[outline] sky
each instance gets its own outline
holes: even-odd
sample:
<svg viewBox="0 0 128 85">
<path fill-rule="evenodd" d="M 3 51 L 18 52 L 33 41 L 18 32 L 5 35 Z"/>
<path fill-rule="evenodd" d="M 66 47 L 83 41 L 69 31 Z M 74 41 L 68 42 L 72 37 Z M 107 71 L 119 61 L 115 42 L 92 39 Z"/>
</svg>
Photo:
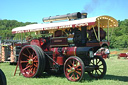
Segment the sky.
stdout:
<svg viewBox="0 0 128 85">
<path fill-rule="evenodd" d="M 66 14 L 69 13 L 82 12 L 86 12 L 88 13 L 88 17 L 92 17 L 104 15 L 108 15 L 113 17 L 117 20 L 121 20 L 128 19 L 128 0 L 0 0 L 0 19 L 15 20 L 19 21 L 20 22 L 32 22 L 43 23 L 42 18 L 45 17 L 60 15 Z"/>
</svg>

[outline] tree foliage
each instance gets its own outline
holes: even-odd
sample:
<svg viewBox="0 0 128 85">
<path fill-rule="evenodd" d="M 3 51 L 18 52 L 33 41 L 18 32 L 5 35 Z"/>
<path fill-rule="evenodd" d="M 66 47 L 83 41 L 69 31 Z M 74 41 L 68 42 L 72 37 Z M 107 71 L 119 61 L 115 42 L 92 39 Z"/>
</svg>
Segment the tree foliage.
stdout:
<svg viewBox="0 0 128 85">
<path fill-rule="evenodd" d="M 19 22 L 15 20 L 9 20 L 3 19 L 5 20 L 0 20 L 0 35 L 2 38 L 2 40 L 7 39 L 11 39 L 16 38 L 17 40 L 20 36 L 20 34 L 17 34 L 13 35 L 11 31 L 13 28 L 23 26 L 30 24 L 33 24 L 37 22 L 32 23 L 30 22 L 22 23 L 24 22 Z"/>
<path fill-rule="evenodd" d="M 123 20 L 125 21 L 118 21 L 119 26 L 115 28 L 112 36 L 110 42 L 110 47 L 113 48 L 128 48 L 128 19 Z"/>
</svg>

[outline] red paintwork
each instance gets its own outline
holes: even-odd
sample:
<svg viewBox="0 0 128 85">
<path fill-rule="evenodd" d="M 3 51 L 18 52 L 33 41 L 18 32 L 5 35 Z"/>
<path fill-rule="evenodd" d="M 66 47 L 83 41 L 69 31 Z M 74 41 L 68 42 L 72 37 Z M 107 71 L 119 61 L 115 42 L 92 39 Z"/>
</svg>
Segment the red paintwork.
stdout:
<svg viewBox="0 0 128 85">
<path fill-rule="evenodd" d="M 15 43 L 15 46 L 21 46 L 30 45 L 28 43 Z"/>
<path fill-rule="evenodd" d="M 40 47 L 40 49 L 41 47 L 43 51 L 48 51 L 49 50 L 47 46 L 46 48 L 46 45 L 44 45 L 46 42 L 46 40 L 42 38 L 38 38 L 40 39 L 33 39 L 30 43 L 30 45 L 36 45 Z M 45 48 L 44 49 L 44 47 L 45 47 Z"/>
<path fill-rule="evenodd" d="M 30 45 L 36 45 L 40 47 L 41 47 L 41 43 L 40 43 L 39 39 L 33 39 L 30 43 Z"/>
<path fill-rule="evenodd" d="M 120 59 L 120 57 L 126 57 L 128 60 L 128 53 L 121 53 L 118 55 L 118 59 Z"/>
<path fill-rule="evenodd" d="M 75 56 L 76 54 L 76 48 L 78 47 L 62 47 L 62 54 L 68 56 Z M 55 55 L 60 55 L 60 53 L 58 51 L 59 48 L 51 48 L 51 52 L 52 50 Z"/>
<path fill-rule="evenodd" d="M 102 53 L 98 53 L 95 55 L 102 56 L 102 58 L 106 59 L 107 57 L 108 59 L 108 54 L 103 53 L 101 52 Z"/>
<path fill-rule="evenodd" d="M 122 57 L 127 57 L 128 55 L 128 54 L 124 53 L 120 53 L 119 56 Z"/>
<path fill-rule="evenodd" d="M 96 43 L 86 43 L 87 48 L 88 47 L 91 47 L 100 46 L 100 43 L 98 42 Z"/>
<path fill-rule="evenodd" d="M 64 63 L 64 56 L 57 56 L 57 62 L 59 65 L 63 65 Z"/>
<path fill-rule="evenodd" d="M 102 42 L 101 40 L 100 45 L 101 46 L 103 46 L 105 43 L 108 47 L 110 44 L 111 43 L 107 41 L 107 42 L 102 41 L 104 42 Z"/>
<path fill-rule="evenodd" d="M 62 57 L 66 56 L 67 57 L 72 56 L 76 56 L 76 48 L 78 47 L 62 47 L 62 54 L 58 52 L 58 49 L 60 48 L 51 48 L 51 51 L 53 51 L 53 60 L 55 60 L 59 65 L 63 65 L 64 63 L 64 58 Z M 55 64 L 53 61 L 53 66 Z M 64 56 L 59 56 L 62 55 Z M 61 58 L 60 59 L 60 57 L 61 57 Z M 61 59 L 62 59 L 62 60 L 61 61 Z"/>
<path fill-rule="evenodd" d="M 87 47 L 91 47 L 100 46 L 106 45 L 109 46 L 110 44 L 110 42 L 104 42 L 100 41 L 102 42 L 94 42 L 96 43 L 92 42 L 87 42 L 86 45 Z"/>
<path fill-rule="evenodd" d="M 59 37 L 61 38 L 57 37 L 55 38 L 51 38 L 50 42 L 51 41 L 50 47 L 56 47 L 61 45 L 62 46 L 68 46 L 67 37 Z"/>
</svg>

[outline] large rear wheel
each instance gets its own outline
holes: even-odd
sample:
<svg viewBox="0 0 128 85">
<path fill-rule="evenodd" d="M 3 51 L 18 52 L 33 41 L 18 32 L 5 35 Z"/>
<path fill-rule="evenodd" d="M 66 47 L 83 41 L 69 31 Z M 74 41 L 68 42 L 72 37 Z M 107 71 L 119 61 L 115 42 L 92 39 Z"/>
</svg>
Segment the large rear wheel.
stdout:
<svg viewBox="0 0 128 85">
<path fill-rule="evenodd" d="M 69 81 L 81 81 L 83 79 L 85 72 L 85 67 L 83 62 L 79 57 L 73 56 L 71 57 L 70 57 L 65 61 L 64 66 L 64 73 L 66 77 Z"/>
<path fill-rule="evenodd" d="M 28 46 L 24 46 L 21 50 L 20 54 L 19 55 L 19 65 L 20 71 L 24 77 L 36 77 L 40 76 L 43 72 L 45 68 L 45 57 L 43 52 L 41 48 L 35 45 L 26 45 Z"/>
<path fill-rule="evenodd" d="M 106 64 L 104 60 L 101 56 L 94 56 L 91 60 L 90 65 L 95 67 L 95 69 L 89 72 L 88 71 L 89 76 L 93 78 L 100 79 L 104 77 L 106 73 L 107 68 Z"/>
</svg>

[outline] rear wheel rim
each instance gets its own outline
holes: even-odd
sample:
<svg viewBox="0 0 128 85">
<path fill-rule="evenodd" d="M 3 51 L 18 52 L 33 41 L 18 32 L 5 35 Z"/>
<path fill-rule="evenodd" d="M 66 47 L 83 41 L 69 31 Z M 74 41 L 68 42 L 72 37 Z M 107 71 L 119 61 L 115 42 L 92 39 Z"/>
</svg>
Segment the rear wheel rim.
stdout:
<svg viewBox="0 0 128 85">
<path fill-rule="evenodd" d="M 19 57 L 19 64 L 20 70 L 23 75 L 23 76 L 28 77 L 34 77 L 36 74 L 38 70 L 38 63 L 39 65 L 38 60 L 38 55 L 34 49 L 30 47 L 26 47 L 23 49 L 22 50 Z"/>
<path fill-rule="evenodd" d="M 64 66 L 64 72 L 67 79 L 71 81 L 81 81 L 83 77 L 84 73 L 84 65 L 80 58 L 79 59 L 76 57 L 71 57 L 67 59 Z"/>
</svg>

